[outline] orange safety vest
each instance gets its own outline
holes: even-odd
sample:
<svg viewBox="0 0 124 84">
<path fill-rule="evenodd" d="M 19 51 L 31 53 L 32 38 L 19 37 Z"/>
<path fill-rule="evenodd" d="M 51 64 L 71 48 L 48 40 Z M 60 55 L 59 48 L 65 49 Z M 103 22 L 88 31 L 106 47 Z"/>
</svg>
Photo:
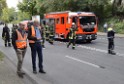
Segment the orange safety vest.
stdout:
<svg viewBox="0 0 124 84">
<path fill-rule="evenodd" d="M 26 48 L 27 46 L 27 34 L 25 32 L 24 36 L 24 38 L 18 30 L 16 30 L 17 34 L 17 38 L 16 43 L 17 48 L 21 49 L 22 48 Z"/>
<path fill-rule="evenodd" d="M 31 33 L 32 35 L 30 36 L 35 37 L 36 35 L 35 30 L 33 25 L 32 27 L 31 25 Z M 35 43 L 35 41 L 31 40 L 29 40 L 29 43 Z"/>
</svg>

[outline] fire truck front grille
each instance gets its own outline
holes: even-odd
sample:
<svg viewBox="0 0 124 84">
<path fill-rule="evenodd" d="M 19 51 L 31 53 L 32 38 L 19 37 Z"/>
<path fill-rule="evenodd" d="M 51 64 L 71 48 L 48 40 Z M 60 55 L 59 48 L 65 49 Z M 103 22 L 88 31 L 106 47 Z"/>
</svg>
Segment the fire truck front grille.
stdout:
<svg viewBox="0 0 124 84">
<path fill-rule="evenodd" d="M 83 31 L 86 32 L 92 32 L 96 29 L 92 28 L 84 28 Z"/>
</svg>

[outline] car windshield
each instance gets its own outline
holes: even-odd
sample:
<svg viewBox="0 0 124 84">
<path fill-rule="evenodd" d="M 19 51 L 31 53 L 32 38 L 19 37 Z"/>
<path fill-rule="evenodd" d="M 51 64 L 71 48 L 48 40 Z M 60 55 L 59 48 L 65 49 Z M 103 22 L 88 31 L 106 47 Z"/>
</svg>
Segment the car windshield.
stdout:
<svg viewBox="0 0 124 84">
<path fill-rule="evenodd" d="M 79 17 L 80 24 L 83 25 L 88 25 L 86 24 L 95 25 L 96 23 L 96 21 L 95 16 L 83 16 Z"/>
</svg>

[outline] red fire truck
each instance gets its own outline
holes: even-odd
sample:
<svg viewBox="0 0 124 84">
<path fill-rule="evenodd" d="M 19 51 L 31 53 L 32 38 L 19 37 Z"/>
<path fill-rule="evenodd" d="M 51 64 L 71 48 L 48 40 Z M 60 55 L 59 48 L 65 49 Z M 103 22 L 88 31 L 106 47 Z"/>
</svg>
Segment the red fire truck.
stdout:
<svg viewBox="0 0 124 84">
<path fill-rule="evenodd" d="M 82 41 L 91 42 L 91 41 L 96 39 L 97 37 L 97 30 L 98 28 L 97 19 L 94 13 L 90 12 L 77 12 L 65 11 L 63 12 L 53 12 L 45 14 L 44 13 L 45 22 L 53 25 L 54 34 L 54 38 L 61 39 L 67 39 L 69 31 L 71 27 L 72 23 L 75 23 L 78 29 L 77 29 L 78 31 L 76 32 L 77 38 L 77 40 Z"/>
</svg>

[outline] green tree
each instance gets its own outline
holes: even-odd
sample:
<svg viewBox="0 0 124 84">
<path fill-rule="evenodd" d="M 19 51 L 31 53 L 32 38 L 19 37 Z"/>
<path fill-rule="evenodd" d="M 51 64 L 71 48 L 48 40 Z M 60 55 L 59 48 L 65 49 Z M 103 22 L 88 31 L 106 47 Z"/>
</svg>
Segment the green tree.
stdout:
<svg viewBox="0 0 124 84">
<path fill-rule="evenodd" d="M 64 11 L 68 10 L 73 11 L 87 11 L 94 12 L 99 18 L 103 18 L 107 16 L 106 15 L 105 13 L 109 10 L 105 9 L 108 8 L 110 5 L 110 0 L 37 0 L 37 5 L 36 3 L 37 8 L 40 7 L 40 10 L 45 9 L 46 9 L 45 12 L 49 12 L 60 11 Z"/>
<path fill-rule="evenodd" d="M 112 12 L 114 16 L 115 15 L 123 17 L 124 13 L 124 0 L 113 0 L 112 8 Z"/>
<path fill-rule="evenodd" d="M 7 7 L 6 0 L 0 0 L 0 17 L 2 13 L 2 9 L 5 9 L 3 8 Z"/>
<path fill-rule="evenodd" d="M 31 15 L 36 15 L 37 13 L 37 9 L 35 8 L 36 2 L 35 0 L 29 0 L 31 1 L 27 0 L 23 0 L 23 2 L 20 2 L 18 5 L 19 10 L 21 10 L 23 12 L 27 12 Z"/>
<path fill-rule="evenodd" d="M 30 16 L 28 12 L 26 12 L 18 11 L 17 15 L 18 19 L 18 21 L 29 20 L 30 18 Z"/>
<path fill-rule="evenodd" d="M 5 22 L 7 23 L 13 21 L 15 16 L 15 9 L 13 8 L 4 8 L 2 11 L 2 15 L 1 19 Z"/>
<path fill-rule="evenodd" d="M 113 2 L 110 0 L 23 0 L 23 1 L 21 4 L 20 2 L 18 6 L 20 10 L 25 12 L 29 12 L 29 14 L 34 15 L 39 14 L 37 15 L 41 14 L 39 15 L 43 16 L 43 14 L 48 12 L 63 11 L 68 11 L 66 10 L 75 11 L 88 11 L 93 12 L 98 16 L 101 21 L 101 19 L 103 20 L 104 18 L 112 16 L 112 12 L 116 14 L 116 15 L 120 14 L 123 15 L 124 11 L 124 0 L 113 0 Z"/>
</svg>

